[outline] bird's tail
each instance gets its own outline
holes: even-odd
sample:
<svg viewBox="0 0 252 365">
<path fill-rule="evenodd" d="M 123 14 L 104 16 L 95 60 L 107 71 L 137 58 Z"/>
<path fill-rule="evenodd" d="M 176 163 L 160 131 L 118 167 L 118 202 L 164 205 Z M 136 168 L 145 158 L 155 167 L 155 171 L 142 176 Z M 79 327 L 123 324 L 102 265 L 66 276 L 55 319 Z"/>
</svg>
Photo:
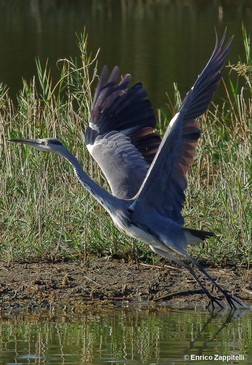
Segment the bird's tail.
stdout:
<svg viewBox="0 0 252 365">
<path fill-rule="evenodd" d="M 208 231 L 198 230 L 188 228 L 184 228 L 185 238 L 186 236 L 187 245 L 191 245 L 194 244 L 199 243 L 210 237 L 214 236 L 214 233 Z"/>
</svg>

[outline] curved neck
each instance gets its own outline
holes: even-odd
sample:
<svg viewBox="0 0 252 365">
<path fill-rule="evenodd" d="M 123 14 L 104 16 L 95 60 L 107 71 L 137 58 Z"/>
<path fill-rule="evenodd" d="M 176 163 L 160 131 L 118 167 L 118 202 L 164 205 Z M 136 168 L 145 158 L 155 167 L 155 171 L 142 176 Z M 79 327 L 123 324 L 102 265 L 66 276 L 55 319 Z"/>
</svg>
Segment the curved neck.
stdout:
<svg viewBox="0 0 252 365">
<path fill-rule="evenodd" d="M 112 210 L 112 206 L 115 209 L 120 206 L 121 200 L 117 198 L 105 190 L 93 180 L 87 174 L 83 169 L 81 165 L 75 156 L 70 152 L 65 147 L 63 151 L 58 152 L 58 154 L 65 158 L 72 166 L 76 175 L 80 182 L 94 197 L 110 214 Z"/>
</svg>

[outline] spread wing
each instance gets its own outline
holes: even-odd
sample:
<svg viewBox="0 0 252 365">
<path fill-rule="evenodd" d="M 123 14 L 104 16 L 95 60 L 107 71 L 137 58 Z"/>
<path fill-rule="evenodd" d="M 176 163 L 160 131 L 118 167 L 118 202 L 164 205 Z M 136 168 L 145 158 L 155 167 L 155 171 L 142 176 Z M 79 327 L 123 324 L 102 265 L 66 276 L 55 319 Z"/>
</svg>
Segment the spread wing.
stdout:
<svg viewBox="0 0 252 365">
<path fill-rule="evenodd" d="M 179 110 L 170 123 L 165 134 L 155 157 L 143 183 L 138 193 L 134 199 L 136 200 L 132 206 L 132 210 L 137 209 L 137 206 L 142 204 L 152 206 L 162 214 L 172 219 L 180 224 L 184 223 L 181 211 L 185 199 L 184 192 L 187 186 L 186 175 L 193 161 L 198 140 L 201 132 L 199 123 L 196 119 L 205 112 L 209 105 L 217 88 L 221 78 L 221 70 L 224 66 L 226 59 L 230 49 L 231 39 L 224 45 L 226 30 L 220 42 L 218 42 L 217 33 L 215 47 L 211 57 L 203 71 L 185 98 Z"/>
<path fill-rule="evenodd" d="M 149 167 L 155 155 L 161 141 L 161 139 L 155 131 L 156 122 L 151 104 L 148 99 L 146 92 L 140 83 L 138 83 L 128 89 L 128 85 L 131 80 L 130 74 L 125 75 L 119 83 L 117 81 L 120 75 L 119 67 L 115 67 L 109 77 L 107 76 L 108 72 L 106 66 L 104 66 L 94 96 L 91 114 L 91 120 L 86 131 L 86 142 L 88 150 L 97 162 L 102 170 L 111 188 L 113 195 L 119 198 L 129 199 L 133 197 L 139 189 L 147 173 Z"/>
</svg>

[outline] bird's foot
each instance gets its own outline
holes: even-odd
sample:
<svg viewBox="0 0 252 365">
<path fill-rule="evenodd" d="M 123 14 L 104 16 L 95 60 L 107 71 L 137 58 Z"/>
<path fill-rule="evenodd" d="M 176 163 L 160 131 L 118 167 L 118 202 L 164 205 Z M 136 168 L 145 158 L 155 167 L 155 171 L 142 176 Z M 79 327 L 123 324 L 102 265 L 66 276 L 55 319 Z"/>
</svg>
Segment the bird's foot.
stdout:
<svg viewBox="0 0 252 365">
<path fill-rule="evenodd" d="M 232 296 L 225 290 L 224 289 L 223 293 L 231 309 L 236 309 L 240 307 L 244 308 L 246 307 L 243 302 L 239 300 Z"/>
<path fill-rule="evenodd" d="M 243 302 L 234 297 L 230 295 L 227 291 L 223 290 L 223 294 L 225 298 L 231 309 L 238 309 L 239 307 L 243 308 L 247 308 L 246 307 Z M 207 307 L 208 308 L 211 306 L 214 311 L 215 308 L 216 303 L 220 308 L 224 308 L 224 306 L 221 301 L 221 299 L 211 295 L 209 297 L 210 301 Z"/>
<path fill-rule="evenodd" d="M 221 300 L 218 298 L 214 296 L 210 295 L 208 295 L 208 296 L 210 300 L 209 305 L 208 303 L 207 308 L 209 308 L 211 306 L 214 311 L 215 307 L 215 303 L 216 304 L 219 306 L 217 307 L 224 308 L 222 302 L 221 304 Z"/>
</svg>

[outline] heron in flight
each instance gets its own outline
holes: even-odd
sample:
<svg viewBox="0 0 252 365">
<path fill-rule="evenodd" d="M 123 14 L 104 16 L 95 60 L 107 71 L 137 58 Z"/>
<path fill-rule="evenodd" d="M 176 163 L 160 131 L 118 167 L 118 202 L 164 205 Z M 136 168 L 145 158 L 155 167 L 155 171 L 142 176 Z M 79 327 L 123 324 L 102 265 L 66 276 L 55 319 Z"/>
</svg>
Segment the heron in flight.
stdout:
<svg viewBox="0 0 252 365">
<path fill-rule="evenodd" d="M 184 219 L 181 212 L 185 198 L 184 192 L 187 186 L 186 175 L 193 161 L 198 140 L 201 133 L 198 117 L 206 111 L 211 101 L 221 79 L 221 72 L 229 52 L 232 38 L 225 43 L 226 30 L 219 42 L 217 34 L 214 50 L 207 64 L 186 96 L 179 110 L 170 122 L 162 140 L 155 129 L 156 125 L 154 113 L 146 92 L 141 83 L 137 83 L 128 89 L 131 77 L 128 73 L 120 79 L 120 71 L 118 67 L 114 67 L 109 77 L 107 67 L 103 67 L 93 100 L 90 123 L 87 128 L 85 137 L 87 148 L 102 170 L 111 188 L 111 193 L 104 189 L 88 176 L 77 159 L 61 142 L 54 138 L 46 138 L 34 140 L 28 139 L 14 139 L 10 141 L 22 143 L 41 151 L 54 152 L 66 159 L 72 166 L 79 181 L 98 201 L 110 215 L 117 228 L 130 236 L 147 243 L 154 252 L 179 264 L 188 269 L 191 274 L 208 297 L 213 308 L 217 305 L 223 307 L 223 301 L 224 297 L 232 309 L 243 305 L 241 301 L 231 295 L 217 283 L 199 263 L 187 253 L 187 245 L 200 243 L 214 234 L 210 232 L 184 227 Z M 221 297 L 214 296 L 208 289 L 193 269 L 190 264 L 195 265 L 198 269 L 213 285 L 219 292 Z M 177 257 L 182 256 L 186 258 L 187 263 Z"/>
</svg>

